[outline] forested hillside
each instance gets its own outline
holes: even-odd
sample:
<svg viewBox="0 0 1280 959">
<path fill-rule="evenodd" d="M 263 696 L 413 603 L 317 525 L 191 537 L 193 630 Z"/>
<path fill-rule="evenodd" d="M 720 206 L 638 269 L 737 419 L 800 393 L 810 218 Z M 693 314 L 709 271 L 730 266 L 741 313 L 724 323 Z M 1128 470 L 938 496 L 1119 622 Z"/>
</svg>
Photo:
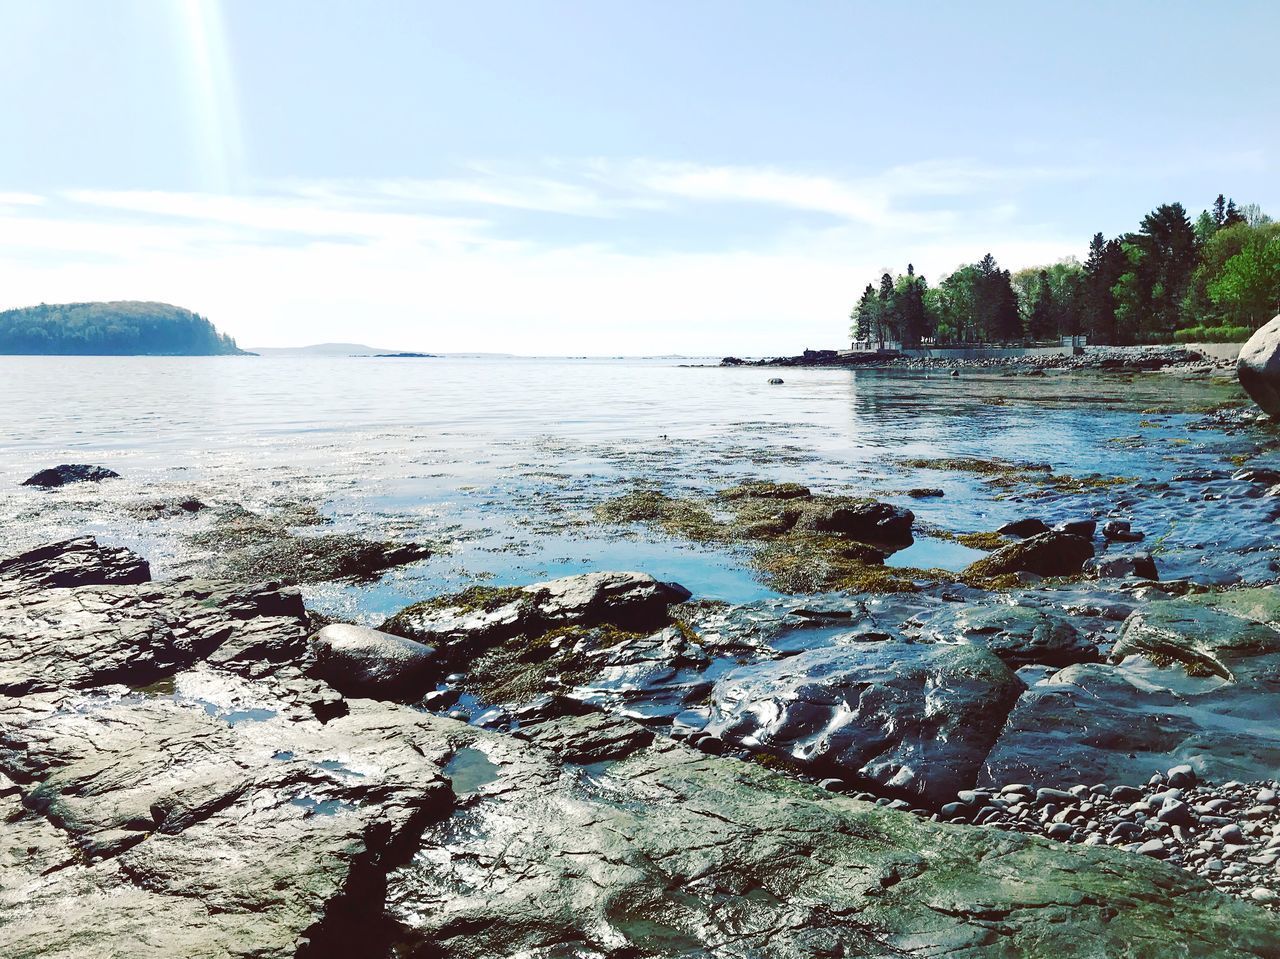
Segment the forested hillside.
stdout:
<svg viewBox="0 0 1280 959">
<path fill-rule="evenodd" d="M 232 338 L 218 332 L 210 321 L 188 310 L 167 304 L 150 302 L 119 301 L 52 305 L 45 304 L 0 312 L 0 354 L 57 355 L 221 355 L 242 353 Z"/>
<path fill-rule="evenodd" d="M 1163 205 L 1144 216 L 1137 230 L 1108 240 L 1101 232 L 1092 237 L 1084 264 L 1073 258 L 1014 272 L 1001 268 L 990 252 L 977 262 L 961 266 L 932 286 L 909 265 L 905 274 L 896 276 L 886 270 L 877 283 L 868 283 L 851 313 L 853 339 L 868 342 L 894 340 L 913 347 L 924 341 L 939 343 L 1014 342 L 1083 334 L 1093 343 L 1120 344 L 1243 340 L 1280 311 L 1280 225 L 1254 204 L 1241 207 L 1221 196 L 1193 222 L 1180 202 Z"/>
</svg>

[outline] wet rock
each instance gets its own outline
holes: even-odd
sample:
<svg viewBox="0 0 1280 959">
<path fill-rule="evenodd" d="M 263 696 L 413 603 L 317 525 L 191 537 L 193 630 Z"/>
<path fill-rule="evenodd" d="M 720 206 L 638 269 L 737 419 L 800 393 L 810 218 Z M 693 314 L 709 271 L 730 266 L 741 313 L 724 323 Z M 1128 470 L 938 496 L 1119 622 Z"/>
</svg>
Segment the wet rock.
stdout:
<svg viewBox="0 0 1280 959">
<path fill-rule="evenodd" d="M 1144 533 L 1133 531 L 1129 521 L 1113 520 L 1105 523 L 1102 530 L 1104 538 L 1108 541 L 1127 542 L 1138 542 L 1144 539 Z"/>
<path fill-rule="evenodd" d="M 1121 579 L 1130 577 L 1154 581 L 1159 579 L 1158 570 L 1153 558 L 1149 552 L 1137 552 L 1126 554 L 1112 554 L 1093 558 L 1086 563 L 1084 569 L 1086 575 L 1101 579 Z"/>
<path fill-rule="evenodd" d="M 1039 518 L 1026 518 L 1005 524 L 996 530 L 998 534 L 1023 538 L 1043 533 L 1049 532 L 1050 527 Z"/>
<path fill-rule="evenodd" d="M 1237 373 L 1240 383 L 1259 406 L 1274 418 L 1280 418 L 1280 316 L 1277 316 L 1257 330 L 1242 347 L 1237 360 Z"/>
<path fill-rule="evenodd" d="M 937 488 L 914 488 L 907 491 L 908 496 L 919 499 L 926 498 L 939 498 L 945 495 L 944 490 Z"/>
<path fill-rule="evenodd" d="M 991 830 L 943 825 L 780 776 L 756 765 L 677 746 L 662 738 L 583 778 L 563 776 L 557 754 L 508 739 L 474 734 L 498 773 L 483 797 L 426 831 L 414 861 L 394 871 L 388 883 L 388 911 L 405 954 L 428 955 L 442 949 L 457 959 L 507 959 L 546 953 L 548 942 L 587 956 L 717 957 L 916 956 L 947 954 L 977 959 L 1015 954 L 1024 942 L 1065 959 L 1121 954 L 1137 943 L 1175 942 L 1190 955 L 1263 956 L 1272 951 L 1279 925 L 1259 908 L 1215 894 L 1200 880 L 1160 862 L 1103 847 L 1087 848 Z"/>
<path fill-rule="evenodd" d="M 691 594 L 678 584 L 659 582 L 647 574 L 632 572 L 606 572 L 583 574 L 517 588 L 475 588 L 450 596 L 440 597 L 407 607 L 385 621 L 382 630 L 433 645 L 490 644 L 519 634 L 532 638 L 558 626 L 595 626 L 606 624 L 630 631 L 665 626 L 668 606 L 688 600 Z"/>
<path fill-rule="evenodd" d="M 156 520 L 193 515 L 209 508 L 205 503 L 194 497 L 180 499 L 148 502 L 129 508 L 129 512 L 141 519 L 148 520 Z"/>
<path fill-rule="evenodd" d="M 654 739 L 654 733 L 630 719 L 598 713 L 590 713 L 584 715 L 560 718 L 518 730 L 515 735 L 551 752 L 562 762 L 586 764 L 622 759 L 650 745 Z"/>
<path fill-rule="evenodd" d="M 967 578 L 989 578 L 1013 573 L 1028 572 L 1043 576 L 1072 576 L 1080 573 L 1085 562 L 1095 554 L 1092 543 L 1084 537 L 1065 532 L 1051 531 L 1033 535 L 1019 542 L 1004 546 L 966 568 L 963 575 Z"/>
<path fill-rule="evenodd" d="M 778 662 L 741 667 L 720 678 L 712 693 L 712 713 L 705 731 L 728 742 L 786 758 L 818 773 L 861 778 L 898 792 L 940 803 L 973 783 L 983 758 L 992 745 L 1023 685 L 997 657 L 977 646 L 950 646 L 886 642 L 859 646 L 816 649 Z"/>
<path fill-rule="evenodd" d="M 1023 606 L 990 606 L 968 605 L 943 609 L 929 620 L 923 631 L 924 635 L 938 642 L 971 644 L 984 647 L 1013 667 L 1037 663 L 1057 667 L 1098 659 L 1097 649 L 1065 618 L 1055 613 Z"/>
<path fill-rule="evenodd" d="M 150 568 L 146 560 L 126 548 L 100 546 L 94 537 L 80 537 L 43 546 L 0 562 L 0 597 L 7 592 L 95 585 L 126 585 L 144 583 L 150 581 Z"/>
<path fill-rule="evenodd" d="M 1077 520 L 1073 521 L 1066 521 L 1055 524 L 1053 530 L 1058 532 L 1067 533 L 1090 539 L 1094 536 L 1097 523 L 1093 520 Z"/>
<path fill-rule="evenodd" d="M 1280 691 L 1274 677 L 1280 673 L 1280 634 L 1267 623 L 1280 622 L 1280 594 L 1267 588 L 1201 594 L 1142 606 L 1126 620 L 1109 664 L 1072 665 L 1032 688 L 1020 699 L 984 767 L 983 784 L 1018 780 L 1060 785 L 1078 782 L 1133 782 L 1151 771 L 1189 763 L 1197 775 L 1220 779 L 1265 779 L 1280 769 L 1280 730 L 1257 719 L 1280 711 Z"/>
<path fill-rule="evenodd" d="M 435 671 L 435 649 L 413 640 L 352 624 L 331 624 L 320 630 L 308 642 L 308 674 L 325 681 L 345 695 L 394 700 L 410 700 L 418 698 L 430 687 Z"/>
<path fill-rule="evenodd" d="M 82 464 L 63 464 L 58 466 L 40 471 L 24 481 L 21 485 L 45 488 L 55 488 L 70 484 L 84 482 L 100 482 L 106 479 L 117 478 L 121 475 L 110 469 L 98 466 Z"/>
<path fill-rule="evenodd" d="M 910 541 L 914 515 L 910 510 L 880 502 L 851 502 L 845 503 L 815 500 L 805 503 L 793 526 L 795 530 L 834 534 L 873 543 L 897 543 Z"/>
</svg>

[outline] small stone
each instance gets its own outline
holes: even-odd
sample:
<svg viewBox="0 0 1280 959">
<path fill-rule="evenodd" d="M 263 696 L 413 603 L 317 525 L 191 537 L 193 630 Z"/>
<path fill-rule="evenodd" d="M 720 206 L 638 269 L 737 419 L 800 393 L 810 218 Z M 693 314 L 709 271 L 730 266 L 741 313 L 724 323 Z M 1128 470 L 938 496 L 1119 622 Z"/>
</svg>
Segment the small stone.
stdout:
<svg viewBox="0 0 1280 959">
<path fill-rule="evenodd" d="M 1167 773 L 1167 780 L 1170 787 L 1183 788 L 1195 785 L 1197 781 L 1197 776 L 1192 766 L 1188 764 L 1182 764 L 1169 769 Z"/>
<path fill-rule="evenodd" d="M 1265 887 L 1258 886 L 1250 890 L 1249 895 L 1253 900 L 1263 903 L 1271 903 L 1276 901 L 1280 897 L 1272 890 Z"/>
<path fill-rule="evenodd" d="M 1169 851 L 1161 839 L 1151 839 L 1139 846 L 1136 852 L 1140 854 L 1159 859 L 1164 859 L 1168 857 Z"/>
</svg>

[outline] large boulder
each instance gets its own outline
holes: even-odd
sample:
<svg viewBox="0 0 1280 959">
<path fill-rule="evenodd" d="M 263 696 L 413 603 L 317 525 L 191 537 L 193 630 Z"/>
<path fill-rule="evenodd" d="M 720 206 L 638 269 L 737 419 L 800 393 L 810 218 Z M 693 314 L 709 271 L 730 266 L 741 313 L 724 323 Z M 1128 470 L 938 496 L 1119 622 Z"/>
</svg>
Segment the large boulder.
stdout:
<svg viewBox="0 0 1280 959">
<path fill-rule="evenodd" d="M 393 700 L 418 698 L 431 687 L 435 663 L 435 650 L 419 642 L 358 625 L 336 623 L 324 627 L 309 640 L 308 674 L 327 682 L 344 695 Z"/>
<path fill-rule="evenodd" d="M 1046 576 L 1072 576 L 1080 573 L 1086 561 L 1094 556 L 1094 547 L 1089 539 L 1072 533 L 1057 531 L 1050 531 L 1029 536 L 1025 539 L 1002 547 L 967 567 L 962 574 L 967 578 L 985 578 L 1023 572 Z"/>
<path fill-rule="evenodd" d="M 661 582 L 647 574 L 636 572 L 596 572 L 565 577 L 524 587 L 522 591 L 530 597 L 538 618 L 551 625 L 593 625 L 608 623 L 622 629 L 635 630 L 659 627 L 667 621 L 667 607 L 690 599 L 691 593 L 679 584 Z"/>
<path fill-rule="evenodd" d="M 711 718 L 704 731 L 729 743 L 779 756 L 819 774 L 866 780 L 907 796 L 941 804 L 975 781 L 980 766 L 1024 685 L 1000 659 L 980 646 L 953 646 L 888 641 L 819 649 L 781 660 L 743 667 L 724 675 L 713 688 Z"/>
<path fill-rule="evenodd" d="M 80 482 L 99 482 L 106 479 L 119 478 L 120 474 L 110 469 L 98 466 L 83 464 L 63 464 L 43 470 L 26 479 L 21 485 L 45 488 L 53 488 Z"/>
<path fill-rule="evenodd" d="M 1237 361 L 1237 375 L 1242 386 L 1262 409 L 1274 418 L 1280 419 L 1280 316 L 1276 316 L 1254 333 L 1241 349 Z"/>
</svg>

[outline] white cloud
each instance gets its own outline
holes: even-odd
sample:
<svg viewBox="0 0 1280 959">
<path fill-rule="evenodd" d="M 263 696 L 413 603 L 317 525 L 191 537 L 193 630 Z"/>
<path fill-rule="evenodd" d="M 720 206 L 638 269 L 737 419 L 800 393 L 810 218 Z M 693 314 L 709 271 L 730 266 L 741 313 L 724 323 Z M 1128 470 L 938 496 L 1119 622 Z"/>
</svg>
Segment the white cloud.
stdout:
<svg viewBox="0 0 1280 959">
<path fill-rule="evenodd" d="M 594 161 L 556 164 L 533 175 L 472 168 L 461 176 L 430 180 L 312 181 L 263 185 L 256 194 L 229 195 L 146 191 L 74 190 L 0 207 L 0 305 L 95 299 L 154 299 L 178 303 L 207 315 L 244 345 L 269 346 L 336 340 L 436 351 L 486 350 L 536 354 L 777 353 L 843 343 L 850 303 L 884 264 L 911 261 L 932 277 L 991 248 L 1012 269 L 1077 252 L 1077 244 L 1018 227 L 1015 214 L 957 217 L 948 209 L 906 214 L 900 207 L 920 197 L 986 189 L 991 176 L 963 163 L 898 169 L 859 181 L 760 168 Z M 762 211 L 807 211 L 830 215 L 825 226 L 782 220 L 753 245 L 742 241 L 734 228 L 717 226 L 716 204 Z M 700 224 L 698 243 L 664 243 L 662 215 L 675 211 Z M 649 244 L 604 242 L 600 235 L 626 235 L 635 215 L 660 228 Z M 529 217 L 552 215 L 609 223 L 609 230 L 577 234 Z M 526 219 L 519 234 L 504 220 L 514 209 Z"/>
</svg>

